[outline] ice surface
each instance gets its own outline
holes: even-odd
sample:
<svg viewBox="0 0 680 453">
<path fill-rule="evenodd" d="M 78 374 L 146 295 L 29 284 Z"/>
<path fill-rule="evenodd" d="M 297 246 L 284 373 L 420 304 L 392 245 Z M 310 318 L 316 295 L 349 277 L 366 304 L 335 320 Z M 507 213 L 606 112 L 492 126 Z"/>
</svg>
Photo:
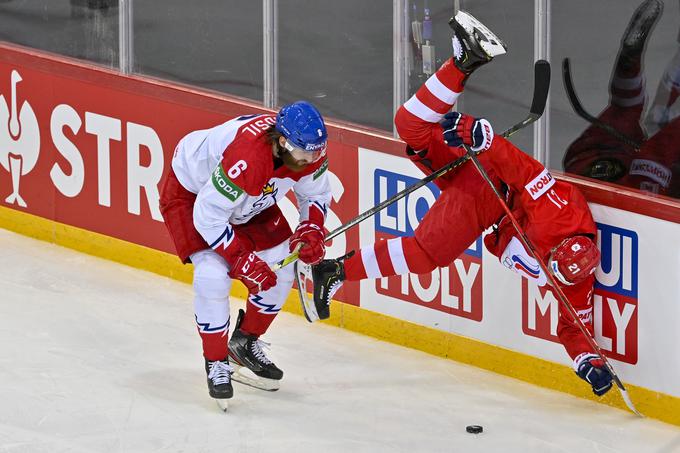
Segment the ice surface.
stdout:
<svg viewBox="0 0 680 453">
<path fill-rule="evenodd" d="M 264 339 L 272 343 L 271 357 L 286 372 L 280 391 L 270 393 L 236 384 L 228 414 L 221 413 L 207 393 L 199 339 L 193 323 L 192 291 L 189 285 L 0 230 L 0 452 L 314 452 L 329 453 L 422 452 L 680 452 L 680 428 L 527 384 L 470 367 L 321 324 L 310 325 L 302 318 L 282 312 Z M 464 427 L 471 424 L 484 425 L 484 434 L 468 434 Z M 233 301 L 232 315 L 243 302 Z"/>
</svg>

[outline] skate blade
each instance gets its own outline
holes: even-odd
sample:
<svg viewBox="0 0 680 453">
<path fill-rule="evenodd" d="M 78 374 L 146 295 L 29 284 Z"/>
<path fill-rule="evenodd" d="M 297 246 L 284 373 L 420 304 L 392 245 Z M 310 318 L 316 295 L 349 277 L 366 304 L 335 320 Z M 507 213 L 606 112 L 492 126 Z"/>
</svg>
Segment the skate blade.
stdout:
<svg viewBox="0 0 680 453">
<path fill-rule="evenodd" d="M 305 318 L 310 322 L 318 321 L 320 319 L 316 309 L 315 303 L 312 296 L 314 289 L 313 287 L 312 266 L 298 261 L 294 265 L 295 278 L 298 285 L 298 293 Z"/>
<path fill-rule="evenodd" d="M 263 378 L 256 375 L 248 368 L 232 362 L 231 364 L 235 370 L 232 376 L 232 381 L 233 381 L 256 388 L 267 391 L 277 391 L 280 387 L 280 381 L 271 379 Z"/>
<path fill-rule="evenodd" d="M 454 19 L 470 34 L 473 35 L 476 28 L 478 30 L 477 37 L 482 48 L 491 58 L 499 55 L 505 54 L 507 47 L 501 39 L 499 38 L 483 24 L 472 15 L 464 11 L 459 10 Z"/>
<path fill-rule="evenodd" d="M 221 411 L 226 413 L 228 410 L 228 399 L 218 399 L 214 398 L 214 400 Z"/>
</svg>

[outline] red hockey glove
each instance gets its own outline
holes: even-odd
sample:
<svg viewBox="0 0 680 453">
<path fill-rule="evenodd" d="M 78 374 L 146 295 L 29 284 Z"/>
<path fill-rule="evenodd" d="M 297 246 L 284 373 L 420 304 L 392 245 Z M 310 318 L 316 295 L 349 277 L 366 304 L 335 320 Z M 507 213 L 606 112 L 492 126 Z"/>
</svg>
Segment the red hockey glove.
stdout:
<svg viewBox="0 0 680 453">
<path fill-rule="evenodd" d="M 299 257 L 301 261 L 310 264 L 315 264 L 322 260 L 325 254 L 325 233 L 324 228 L 311 221 L 307 220 L 300 223 L 291 237 L 289 244 L 289 249 L 292 253 L 299 243 L 303 244 L 299 252 Z"/>
<path fill-rule="evenodd" d="M 600 261 L 600 253 L 596 245 L 589 237 L 582 236 L 574 236 L 563 240 L 559 245 L 552 249 L 548 264 L 552 274 L 564 285 L 573 285 L 582 281 L 595 271 Z"/>
<path fill-rule="evenodd" d="M 441 125 L 443 132 L 444 141 L 450 146 L 455 147 L 459 147 L 464 144 L 470 146 L 473 151 L 485 151 L 491 146 L 494 136 L 493 130 L 489 122 L 485 119 L 479 119 L 457 112 L 450 112 L 445 115 Z"/>
<path fill-rule="evenodd" d="M 600 396 L 604 395 L 612 386 L 612 376 L 598 355 L 590 353 L 581 353 L 574 361 L 574 369 L 578 376 L 590 384 L 595 395 Z"/>
<path fill-rule="evenodd" d="M 256 294 L 262 291 L 266 291 L 275 285 L 277 281 L 277 276 L 266 263 L 259 258 L 254 253 L 250 252 L 237 257 L 229 273 L 230 278 L 238 279 L 242 281 L 248 289 L 251 294 Z"/>
</svg>

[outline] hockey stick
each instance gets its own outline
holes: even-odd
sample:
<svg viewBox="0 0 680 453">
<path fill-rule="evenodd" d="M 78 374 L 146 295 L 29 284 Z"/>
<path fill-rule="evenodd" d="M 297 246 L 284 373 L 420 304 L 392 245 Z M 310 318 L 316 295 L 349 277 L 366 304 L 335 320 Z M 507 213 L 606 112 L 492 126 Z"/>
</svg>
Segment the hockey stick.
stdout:
<svg viewBox="0 0 680 453">
<path fill-rule="evenodd" d="M 526 118 L 500 134 L 506 138 L 539 119 L 544 111 L 546 105 L 550 82 L 550 64 L 544 60 L 540 60 L 535 63 L 534 70 L 534 92 L 530 111 Z M 285 260 L 295 261 L 295 278 L 299 289 L 298 293 L 305 317 L 310 323 L 320 319 L 319 318 L 314 299 L 308 296 L 313 292 L 314 281 L 312 273 L 312 266 L 298 261 L 296 256 L 290 256 Z M 461 165 L 469 160 L 469 156 L 465 155 L 454 161 L 410 187 L 405 189 L 359 216 L 328 235 L 327 239 L 332 238 L 371 215 L 375 214 L 385 207 L 403 197 L 434 179 Z"/>
<path fill-rule="evenodd" d="M 326 243 L 364 220 L 374 215 L 390 205 L 463 164 L 469 160 L 469 155 L 464 155 L 448 164 L 375 206 L 357 216 L 328 234 L 325 239 Z M 532 102 L 529 113 L 525 119 L 504 131 L 501 135 L 506 138 L 536 121 L 541 117 L 545 109 L 550 83 L 550 63 L 544 60 L 537 60 L 534 66 L 534 90 Z M 298 254 L 294 252 L 272 266 L 272 270 L 276 271 L 298 259 Z"/>
<path fill-rule="evenodd" d="M 564 58 L 562 64 L 562 74 L 566 92 L 571 105 L 577 115 L 588 122 L 599 128 L 604 130 L 614 137 L 638 150 L 640 147 L 640 143 L 624 134 L 612 126 L 603 122 L 586 111 L 580 101 L 575 91 L 570 68 L 570 62 L 569 58 Z"/>
<path fill-rule="evenodd" d="M 506 214 L 510 220 L 521 241 L 524 246 L 538 263 L 541 269 L 546 275 L 553 290 L 562 304 L 567 310 L 593 350 L 603 362 L 608 370 L 620 391 L 625 403 L 632 412 L 642 417 L 642 414 L 637 411 L 623 384 L 615 372 L 612 366 L 583 323 L 575 310 L 560 287 L 556 279 L 550 272 L 543 260 L 538 254 L 526 234 L 505 202 L 503 197 L 495 186 L 473 150 L 464 144 L 467 153 L 478 171 L 483 178 L 492 189 Z"/>
</svg>

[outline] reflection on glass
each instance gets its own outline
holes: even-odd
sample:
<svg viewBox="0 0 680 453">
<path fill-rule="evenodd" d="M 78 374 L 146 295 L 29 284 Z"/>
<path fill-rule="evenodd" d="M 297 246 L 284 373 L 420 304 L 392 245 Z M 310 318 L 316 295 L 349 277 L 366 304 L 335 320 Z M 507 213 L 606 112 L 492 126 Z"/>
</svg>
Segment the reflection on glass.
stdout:
<svg viewBox="0 0 680 453">
<path fill-rule="evenodd" d="M 279 105 L 301 99 L 313 102 L 325 116 L 348 121 L 388 131 L 392 131 L 393 107 L 393 2 L 389 0 L 354 0 L 332 1 L 300 0 L 277 0 L 278 5 L 279 43 Z"/>
<path fill-rule="evenodd" d="M 523 118 L 528 110 L 533 88 L 534 39 L 532 27 L 517 27 L 521 23 L 533 23 L 534 9 L 534 0 L 515 0 L 511 9 L 500 0 L 483 3 L 470 0 L 457 1 L 461 9 L 467 11 L 484 23 L 508 45 L 508 53 L 496 59 L 490 64 L 479 70 L 467 84 L 465 93 L 455 108 L 479 117 L 484 117 L 501 130 Z M 408 5 L 410 29 L 409 76 L 409 96 L 414 94 L 433 72 L 452 56 L 452 31 L 448 23 L 454 12 L 454 3 L 449 0 L 409 0 Z M 529 130 L 518 134 L 512 138 L 514 143 L 531 154 L 533 147 L 533 137 Z"/>
<path fill-rule="evenodd" d="M 10 42 L 86 60 L 112 67 L 118 67 L 118 0 L 0 0 L 0 16 L 1 20 L 0 39 Z"/>
<path fill-rule="evenodd" d="M 643 62 L 648 41 L 663 12 L 664 6 L 662 0 L 645 0 L 637 8 L 623 34 L 609 85 L 609 104 L 597 118 L 591 116 L 586 112 L 579 113 L 592 124 L 568 147 L 563 162 L 565 170 L 572 173 L 630 187 L 656 194 L 680 197 L 680 114 L 679 107 L 676 102 L 680 89 L 680 48 L 667 65 L 643 127 L 646 92 Z"/>
<path fill-rule="evenodd" d="M 261 1 L 222 0 L 203 0 L 197 2 L 174 0 L 133 0 L 135 71 L 251 99 L 261 103 L 263 96 L 262 34 L 263 14 Z"/>
</svg>

